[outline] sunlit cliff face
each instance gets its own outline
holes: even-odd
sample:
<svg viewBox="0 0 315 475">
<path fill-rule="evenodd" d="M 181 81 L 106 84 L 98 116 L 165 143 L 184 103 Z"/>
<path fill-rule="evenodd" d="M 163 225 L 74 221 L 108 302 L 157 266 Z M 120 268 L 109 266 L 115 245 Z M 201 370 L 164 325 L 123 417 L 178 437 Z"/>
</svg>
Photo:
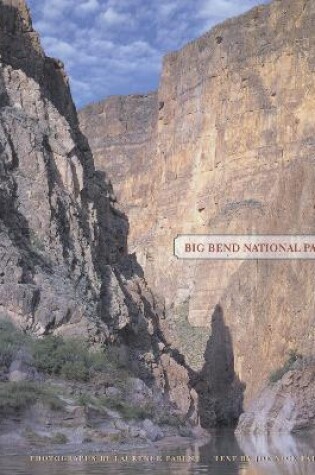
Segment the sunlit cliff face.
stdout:
<svg viewBox="0 0 315 475">
<path fill-rule="evenodd" d="M 159 91 L 150 95 L 111 98 L 100 104 L 88 107 L 80 113 L 81 124 L 90 141 L 98 168 L 107 171 L 114 183 L 118 198 L 130 219 L 129 250 L 135 252 L 155 293 L 165 299 L 167 317 L 173 326 L 172 341 L 195 370 L 203 368 L 208 340 L 212 335 L 212 325 L 217 305 L 222 308 L 222 320 L 228 331 L 232 350 L 235 375 L 245 386 L 245 406 L 266 382 L 271 371 L 283 364 L 290 348 L 306 355 L 312 353 L 314 345 L 313 317 L 314 313 L 314 265 L 310 262 L 181 261 L 173 257 L 173 240 L 179 234 L 312 234 L 314 230 L 313 210 L 314 206 L 313 140 L 314 128 L 311 120 L 315 96 L 312 28 L 315 21 L 315 11 L 311 2 L 286 0 L 257 8 L 245 15 L 222 24 L 176 53 L 165 56 Z"/>
</svg>

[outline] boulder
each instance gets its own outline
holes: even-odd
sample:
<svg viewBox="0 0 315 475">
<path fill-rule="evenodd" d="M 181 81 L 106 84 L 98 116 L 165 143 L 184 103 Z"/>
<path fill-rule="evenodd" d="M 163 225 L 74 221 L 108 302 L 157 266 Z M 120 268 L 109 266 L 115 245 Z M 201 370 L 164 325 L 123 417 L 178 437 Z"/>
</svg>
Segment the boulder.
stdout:
<svg viewBox="0 0 315 475">
<path fill-rule="evenodd" d="M 164 434 L 162 430 L 156 425 L 151 421 L 147 418 L 143 423 L 143 428 L 146 434 L 146 436 L 150 441 L 155 442 L 164 438 Z"/>
</svg>

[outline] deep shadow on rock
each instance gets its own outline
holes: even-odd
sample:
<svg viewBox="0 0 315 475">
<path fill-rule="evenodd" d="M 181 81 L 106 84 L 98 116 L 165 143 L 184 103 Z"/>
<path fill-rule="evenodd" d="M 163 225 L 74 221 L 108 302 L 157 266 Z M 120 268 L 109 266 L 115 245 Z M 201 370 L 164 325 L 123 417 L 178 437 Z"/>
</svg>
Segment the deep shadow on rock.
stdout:
<svg viewBox="0 0 315 475">
<path fill-rule="evenodd" d="M 98 312 L 102 307 L 97 305 L 107 265 L 114 265 L 127 254 L 128 220 L 116 207 L 112 187 L 104 174 L 95 170 L 92 154 L 87 141 L 79 129 L 76 110 L 72 100 L 67 78 L 61 62 L 45 56 L 40 44 L 38 34 L 33 30 L 30 16 L 25 1 L 1 1 L 0 34 L 1 38 L 0 51 L 1 59 L 0 86 L 0 225 L 3 252 L 0 267 L 0 305 L 9 312 L 14 321 L 25 329 L 41 335 L 68 328 L 66 333 L 91 337 L 92 341 L 103 340 L 98 333 L 106 333 L 106 328 L 98 323 L 103 318 Z M 9 271 L 6 262 L 9 257 L 11 263 Z M 28 304 L 35 299 L 36 305 Z"/>
<path fill-rule="evenodd" d="M 192 376 L 192 383 L 199 396 L 199 410 L 201 425 L 206 428 L 212 426 L 215 420 L 215 426 L 228 426 L 235 427 L 239 417 L 243 410 L 243 396 L 245 389 L 245 384 L 240 381 L 234 370 L 234 357 L 232 337 L 229 328 L 225 325 L 222 307 L 217 305 L 212 316 L 211 327 L 211 334 L 208 341 L 204 355 L 205 359 L 204 366 L 200 372 Z"/>
<path fill-rule="evenodd" d="M 239 378 L 236 374 L 234 368 L 234 355 L 232 339 L 229 328 L 225 325 L 222 307 L 218 304 L 215 308 L 212 318 L 211 331 L 204 355 L 204 363 L 202 369 L 198 371 L 193 370 L 187 363 L 184 356 L 177 349 L 171 348 L 169 351 L 178 364 L 186 368 L 189 375 L 189 387 L 195 391 L 198 396 L 198 404 L 197 411 L 201 427 L 205 429 L 212 429 L 218 427 L 224 427 L 235 428 L 243 411 L 243 399 L 246 386 Z"/>
<path fill-rule="evenodd" d="M 154 332 L 150 335 L 147 324 L 148 320 L 144 320 L 140 333 L 136 334 L 128 325 L 124 330 L 123 338 L 132 354 L 137 356 L 153 350 L 153 361 L 158 365 L 169 357 L 170 367 L 164 366 L 164 375 L 166 387 L 172 401 L 172 394 L 177 394 L 177 401 L 185 407 L 184 413 L 188 419 L 196 420 L 196 414 L 202 428 L 209 429 L 226 427 L 232 429 L 236 427 L 240 416 L 243 412 L 243 399 L 246 386 L 235 373 L 234 366 L 234 356 L 232 339 L 229 328 L 225 325 L 222 307 L 217 305 L 212 316 L 211 332 L 204 355 L 204 365 L 200 371 L 195 371 L 187 364 L 183 355 L 168 342 L 160 323 L 164 320 L 153 312 L 151 306 L 146 307 L 146 312 L 154 326 Z M 143 364 L 142 371 L 138 374 L 150 384 L 151 372 L 146 370 Z M 176 387 L 175 382 L 177 377 L 190 388 L 190 392 L 183 386 L 181 395 L 177 391 L 181 384 Z M 191 399 L 189 405 L 185 405 L 184 401 L 187 396 Z M 177 366 L 173 373 L 171 361 L 175 361 Z M 185 379 L 184 369 L 187 371 L 188 379 Z M 137 364 L 137 370 L 142 366 Z M 130 313 L 134 310 L 130 307 Z"/>
</svg>

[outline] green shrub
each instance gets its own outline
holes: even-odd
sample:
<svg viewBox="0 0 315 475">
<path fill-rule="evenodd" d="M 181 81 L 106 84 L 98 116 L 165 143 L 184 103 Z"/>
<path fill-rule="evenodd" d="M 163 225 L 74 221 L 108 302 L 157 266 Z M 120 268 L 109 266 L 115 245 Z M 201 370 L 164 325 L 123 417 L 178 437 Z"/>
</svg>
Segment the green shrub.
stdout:
<svg viewBox="0 0 315 475">
<path fill-rule="evenodd" d="M 154 421 L 159 425 L 166 425 L 179 428 L 181 426 L 185 423 L 184 418 L 185 417 L 175 414 L 171 414 L 171 413 L 167 411 L 163 411 L 154 418 Z"/>
<path fill-rule="evenodd" d="M 27 335 L 16 329 L 10 321 L 5 319 L 1 319 L 0 322 L 0 368 L 8 369 L 11 364 L 15 354 L 21 348 L 29 343 L 30 339 Z"/>
<path fill-rule="evenodd" d="M 48 336 L 40 340 L 33 340 L 33 355 L 36 366 L 39 370 L 52 375 L 61 375 L 64 370 L 65 375 L 70 376 L 69 365 L 72 364 L 74 369 L 78 370 L 79 380 L 82 376 L 83 368 L 87 371 L 89 366 L 88 361 L 88 348 L 85 343 L 77 340 L 66 340 L 58 336 Z M 69 379 L 76 379 L 76 375 L 74 377 Z"/>
<path fill-rule="evenodd" d="M 52 443 L 61 445 L 62 444 L 66 444 L 68 442 L 68 438 L 65 434 L 58 432 L 51 438 L 51 441 Z"/>
<path fill-rule="evenodd" d="M 5 409 L 9 408 L 18 409 L 22 409 L 36 403 L 39 399 L 42 393 L 42 392 L 39 386 L 28 382 L 14 383 L 9 382 L 7 383 L 0 383 L 0 409 Z"/>
<path fill-rule="evenodd" d="M 152 416 L 152 409 L 147 407 L 134 406 L 127 404 L 122 404 L 121 409 L 120 411 L 124 418 L 128 420 L 133 420 L 131 419 L 140 420 L 144 420 Z"/>
<path fill-rule="evenodd" d="M 32 351 L 34 359 L 36 366 L 39 370 L 52 375 L 60 372 L 62 366 L 62 362 L 58 353 L 58 348 L 62 343 L 62 338 L 60 337 L 48 336 L 40 340 L 34 340 L 32 346 Z"/>
<path fill-rule="evenodd" d="M 271 373 L 269 377 L 269 381 L 270 383 L 274 383 L 280 380 L 288 370 L 287 370 L 284 365 L 282 368 L 279 368 L 275 370 Z"/>
<path fill-rule="evenodd" d="M 113 443 L 118 443 L 122 442 L 123 436 L 121 433 L 116 433 L 118 434 L 110 434 L 108 437 L 109 441 Z"/>
<path fill-rule="evenodd" d="M 88 361 L 90 369 L 90 371 L 95 373 L 100 372 L 102 372 L 108 370 L 111 365 L 111 363 L 109 359 L 107 351 L 105 349 L 101 349 L 103 350 L 91 351 L 89 352 L 88 357 Z"/>
<path fill-rule="evenodd" d="M 57 410 L 63 407 L 62 403 L 58 397 L 50 390 L 42 386 L 37 383 L 24 381 L 26 382 L 8 382 L 0 383 L 0 410 L 4 411 L 8 409 L 23 410 L 39 401 L 53 409 Z"/>
<path fill-rule="evenodd" d="M 108 357 L 105 351 L 101 349 L 93 352 L 89 349 L 88 345 L 83 341 L 76 339 L 71 340 L 56 336 L 49 336 L 39 340 L 33 341 L 33 354 L 36 367 L 41 371 L 48 374 L 61 376 L 69 380 L 86 381 L 95 373 L 104 371 L 109 365 Z"/>
<path fill-rule="evenodd" d="M 33 446 L 47 446 L 51 440 L 48 436 L 44 436 L 39 434 L 34 431 L 29 427 L 25 427 L 27 428 L 23 431 L 24 435 Z"/>
<path fill-rule="evenodd" d="M 297 360 L 302 358 L 302 355 L 296 352 L 298 351 L 295 350 L 290 350 L 288 354 L 288 357 L 286 361 L 282 367 L 277 369 L 271 373 L 269 377 L 269 381 L 270 383 L 274 383 L 280 380 L 287 372 L 291 370 L 294 364 Z"/>
<path fill-rule="evenodd" d="M 152 416 L 153 409 L 152 405 L 148 404 L 141 406 L 132 405 L 128 403 L 120 398 L 105 397 L 101 397 L 98 401 L 99 405 L 119 412 L 125 419 L 129 420 L 134 419 L 139 420 L 143 420 Z"/>
<path fill-rule="evenodd" d="M 288 358 L 287 363 L 290 367 L 298 360 L 303 358 L 303 356 L 296 351 L 298 350 L 290 350 L 288 353 Z"/>
<path fill-rule="evenodd" d="M 113 348 L 104 347 L 92 350 L 85 341 L 78 339 L 65 339 L 60 336 L 46 336 L 41 339 L 34 339 L 15 328 L 11 322 L 7 320 L 0 320 L 0 369 L 8 369 L 13 360 L 14 356 L 20 348 L 27 348 L 29 352 L 33 357 L 34 366 L 41 372 L 49 375 L 62 377 L 69 380 L 82 381 L 87 381 L 95 375 L 102 373 L 107 380 L 111 383 L 117 382 L 118 386 L 123 387 L 125 383 L 124 379 L 128 376 L 127 371 L 120 368 L 117 356 Z"/>
<path fill-rule="evenodd" d="M 83 406 L 85 407 L 89 405 L 93 404 L 93 400 L 92 396 L 86 393 L 82 393 L 77 399 L 77 402 L 79 406 Z"/>
<path fill-rule="evenodd" d="M 64 404 L 55 392 L 50 388 L 43 388 L 42 396 L 41 396 L 40 400 L 47 406 L 52 410 L 55 411 L 62 410 L 64 406 Z"/>
<path fill-rule="evenodd" d="M 86 364 L 82 361 L 70 361 L 65 363 L 61 369 L 60 373 L 62 377 L 69 380 L 84 381 L 88 381 L 89 377 L 89 369 Z"/>
</svg>

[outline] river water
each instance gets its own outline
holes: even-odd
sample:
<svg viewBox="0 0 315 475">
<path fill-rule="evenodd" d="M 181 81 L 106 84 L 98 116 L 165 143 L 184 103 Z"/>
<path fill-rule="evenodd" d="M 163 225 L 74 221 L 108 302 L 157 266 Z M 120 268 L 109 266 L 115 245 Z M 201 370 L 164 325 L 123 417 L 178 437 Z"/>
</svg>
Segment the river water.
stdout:
<svg viewBox="0 0 315 475">
<path fill-rule="evenodd" d="M 93 455 L 93 450 L 81 450 L 81 455 L 72 455 L 65 451 L 59 452 L 59 461 L 44 461 L 37 455 L 33 454 L 33 461 L 30 456 L 12 455 L 4 455 L 0 457 L 0 475 L 139 475 L 143 474 L 162 475 L 199 475 L 203 474 L 220 475 L 315 475 L 315 434 L 307 433 L 301 433 L 296 436 L 287 435 L 261 436 L 235 436 L 230 432 L 222 431 L 212 436 L 211 440 L 206 443 L 188 443 L 180 446 L 170 443 L 159 448 L 155 447 L 143 449 L 136 449 L 126 452 L 98 452 Z M 151 458 L 139 461 L 138 456 Z M 55 453 L 47 451 L 51 456 Z"/>
</svg>

